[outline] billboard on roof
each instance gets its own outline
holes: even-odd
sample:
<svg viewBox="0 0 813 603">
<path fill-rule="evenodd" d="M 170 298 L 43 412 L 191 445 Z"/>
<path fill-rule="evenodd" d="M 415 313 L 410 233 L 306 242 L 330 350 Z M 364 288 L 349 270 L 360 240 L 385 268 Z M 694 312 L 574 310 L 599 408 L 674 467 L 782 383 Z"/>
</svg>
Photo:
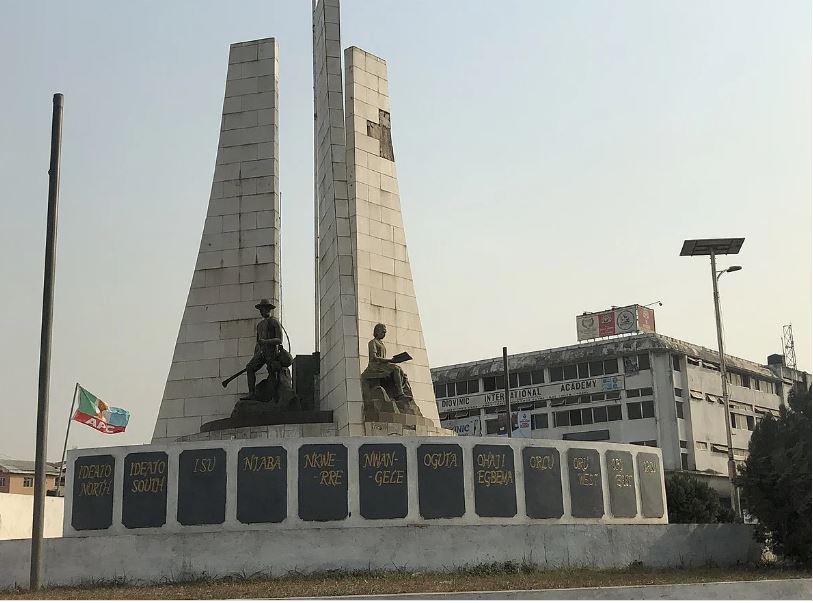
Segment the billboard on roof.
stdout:
<svg viewBox="0 0 813 603">
<path fill-rule="evenodd" d="M 620 307 L 604 311 L 591 313 L 585 313 L 576 317 L 577 335 L 577 340 L 581 341 L 640 332 L 655 332 L 655 324 L 654 309 L 649 308 L 635 304 L 630 306 Z"/>
</svg>

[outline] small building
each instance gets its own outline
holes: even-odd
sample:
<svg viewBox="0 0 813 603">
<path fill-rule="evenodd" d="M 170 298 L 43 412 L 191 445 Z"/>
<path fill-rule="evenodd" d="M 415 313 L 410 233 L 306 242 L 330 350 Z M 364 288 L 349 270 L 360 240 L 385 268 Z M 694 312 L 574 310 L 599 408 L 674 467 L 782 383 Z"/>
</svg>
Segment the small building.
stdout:
<svg viewBox="0 0 813 603">
<path fill-rule="evenodd" d="M 34 486 L 35 462 L 0 458 L 0 493 L 21 494 L 34 495 Z M 57 479 L 60 473 L 56 464 L 46 463 L 46 491 L 55 493 L 57 488 Z"/>
<path fill-rule="evenodd" d="M 764 415 L 777 415 L 795 384 L 811 385 L 811 374 L 786 367 L 782 355 L 772 355 L 767 365 L 727 355 L 730 406 L 727 415 L 723 408 L 719 355 L 716 351 L 650 332 L 509 356 L 509 381 L 514 430 L 518 420 L 530 426 L 524 432 L 534 438 L 617 442 L 661 447 L 665 472 L 687 471 L 705 480 L 724 498 L 728 498 L 726 420 L 732 424 L 732 449 L 737 462 L 745 459 L 752 430 Z M 507 435 L 507 416 L 505 410 L 503 358 L 493 358 L 431 369 L 441 424 L 463 435 Z"/>
</svg>

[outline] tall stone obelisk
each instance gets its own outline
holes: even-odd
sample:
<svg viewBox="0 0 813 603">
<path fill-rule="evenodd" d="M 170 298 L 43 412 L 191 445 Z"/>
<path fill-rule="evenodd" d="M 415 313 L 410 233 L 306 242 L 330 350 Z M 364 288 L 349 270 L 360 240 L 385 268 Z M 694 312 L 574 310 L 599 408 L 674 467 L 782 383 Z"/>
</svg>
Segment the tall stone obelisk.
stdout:
<svg viewBox="0 0 813 603">
<path fill-rule="evenodd" d="M 340 434 L 364 435 L 364 424 L 360 377 L 368 362 L 367 342 L 373 337 L 373 326 L 381 321 L 389 329 L 385 343 L 392 354 L 408 351 L 414 360 L 401 365 L 409 377 L 415 399 L 423 415 L 440 427 L 408 256 L 397 183 L 391 134 L 386 64 L 380 59 L 355 47 L 345 51 L 345 99 L 343 103 L 339 6 L 339 0 L 317 0 L 313 13 L 317 200 L 319 207 L 320 367 L 321 409 L 332 410 Z"/>
<path fill-rule="evenodd" d="M 322 410 L 332 410 L 340 435 L 364 435 L 363 406 L 360 382 L 359 341 L 355 270 L 346 167 L 345 129 L 340 42 L 339 0 L 320 0 L 314 5 L 313 16 L 316 176 L 316 191 L 318 202 L 319 248 L 318 272 L 319 276 L 320 352 L 320 403 Z"/>
<path fill-rule="evenodd" d="M 346 97 L 346 158 L 354 257 L 356 270 L 359 347 L 362 372 L 367 365 L 367 341 L 372 338 L 374 324 L 383 323 L 388 329 L 386 341 L 388 350 L 410 353 L 412 360 L 400 365 L 408 376 L 414 397 L 423 415 L 439 424 L 436 402 L 407 249 L 397 178 L 392 137 L 387 68 L 384 60 L 356 47 L 344 50 Z"/>
<path fill-rule="evenodd" d="M 152 441 L 174 441 L 180 436 L 199 433 L 201 423 L 229 416 L 239 393 L 247 391 L 245 379 L 237 379 L 222 389 L 221 381 L 244 367 L 253 354 L 258 313 L 254 306 L 260 298 L 268 298 L 278 307 L 280 296 L 278 98 L 279 67 L 277 42 L 270 38 L 231 45 L 218 148 L 212 188 L 198 256 Z"/>
</svg>

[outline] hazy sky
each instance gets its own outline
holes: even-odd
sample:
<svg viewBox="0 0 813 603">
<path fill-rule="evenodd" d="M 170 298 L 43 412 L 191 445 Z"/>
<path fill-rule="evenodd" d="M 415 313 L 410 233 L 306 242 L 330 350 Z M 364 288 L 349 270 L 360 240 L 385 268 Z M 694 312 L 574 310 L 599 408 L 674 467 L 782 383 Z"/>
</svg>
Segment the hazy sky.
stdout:
<svg viewBox="0 0 813 603">
<path fill-rule="evenodd" d="M 505 344 L 511 353 L 574 344 L 576 313 L 662 299 L 656 314 L 658 332 L 716 349 L 709 260 L 678 256 L 684 238 L 745 236 L 741 254 L 720 262 L 744 267 L 720 280 L 728 353 L 761 362 L 780 349 L 781 326 L 793 322 L 800 368 L 811 369 L 811 9 L 809 0 L 762 1 L 381 1 L 343 0 L 342 46 L 356 45 L 388 60 L 394 141 L 406 233 L 428 352 L 433 366 L 498 356 Z M 313 351 L 312 100 L 310 0 L 35 3 L 5 0 L 0 5 L 0 203 L 0 342 L 3 389 L 0 455 L 33 459 L 52 93 L 65 94 L 64 131 L 48 458 L 59 459 L 74 382 L 133 414 L 126 435 L 106 436 L 74 423 L 70 446 L 135 444 L 150 440 L 198 250 L 215 160 L 229 43 L 273 36 L 279 40 L 283 285 L 283 317 L 296 354 Z"/>
</svg>

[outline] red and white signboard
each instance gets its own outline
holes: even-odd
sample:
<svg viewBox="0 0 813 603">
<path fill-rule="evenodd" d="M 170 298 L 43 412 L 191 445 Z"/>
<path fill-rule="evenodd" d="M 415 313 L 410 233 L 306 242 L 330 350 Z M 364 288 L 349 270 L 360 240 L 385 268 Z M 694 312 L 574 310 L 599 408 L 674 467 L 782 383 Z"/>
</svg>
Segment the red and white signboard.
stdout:
<svg viewBox="0 0 813 603">
<path fill-rule="evenodd" d="M 586 313 L 576 317 L 578 341 L 639 332 L 655 332 L 654 310 L 638 305 L 632 305 L 594 313 Z"/>
</svg>

